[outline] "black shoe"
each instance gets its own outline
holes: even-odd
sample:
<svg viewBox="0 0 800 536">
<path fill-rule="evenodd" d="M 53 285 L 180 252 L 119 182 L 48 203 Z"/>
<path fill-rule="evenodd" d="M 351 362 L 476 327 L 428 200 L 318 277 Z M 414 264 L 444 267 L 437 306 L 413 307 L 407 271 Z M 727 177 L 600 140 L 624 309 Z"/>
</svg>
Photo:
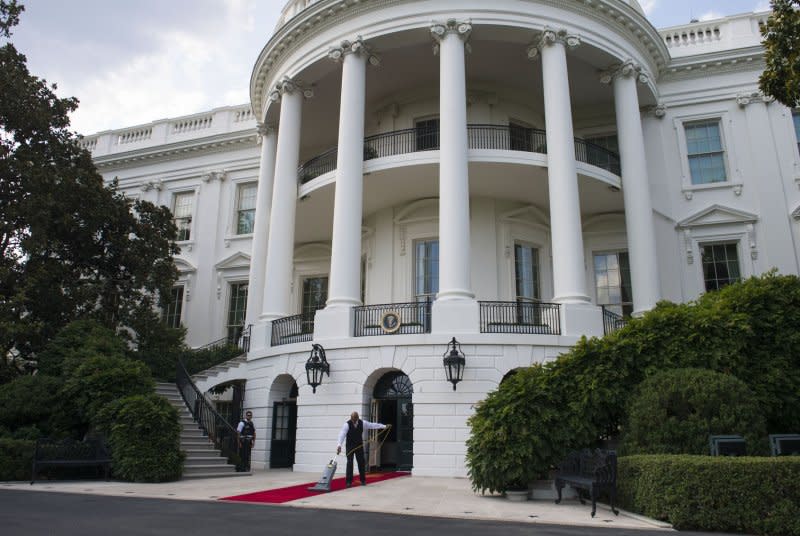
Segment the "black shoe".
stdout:
<svg viewBox="0 0 800 536">
<path fill-rule="evenodd" d="M 361 486 L 366 486 L 367 484 L 367 482 L 365 481 L 361 481 Z"/>
<path fill-rule="evenodd" d="M 352 484 L 349 482 L 346 483 L 346 488 L 350 488 Z"/>
</svg>

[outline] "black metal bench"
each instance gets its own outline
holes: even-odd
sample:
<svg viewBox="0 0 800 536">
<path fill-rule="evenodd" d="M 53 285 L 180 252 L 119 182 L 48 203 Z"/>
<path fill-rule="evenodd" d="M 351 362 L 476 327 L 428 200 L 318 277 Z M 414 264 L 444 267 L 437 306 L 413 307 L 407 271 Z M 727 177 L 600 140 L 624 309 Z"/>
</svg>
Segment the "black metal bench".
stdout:
<svg viewBox="0 0 800 536">
<path fill-rule="evenodd" d="M 615 451 L 595 450 L 584 449 L 580 452 L 574 451 L 559 465 L 557 474 L 555 478 L 555 486 L 559 496 L 554 503 L 559 504 L 562 498 L 562 490 L 565 485 L 569 485 L 579 490 L 586 490 L 590 495 L 592 502 L 591 516 L 594 517 L 596 512 L 596 500 L 603 491 L 609 493 L 611 510 L 618 516 L 618 512 L 614 506 L 616 495 L 617 459 Z M 579 494 L 580 504 L 585 504 L 584 500 Z"/>
<path fill-rule="evenodd" d="M 104 470 L 105 479 L 108 480 L 109 472 L 112 462 L 111 455 L 101 439 L 94 439 L 83 441 L 78 441 L 70 439 L 54 440 L 44 438 L 37 440 L 33 460 L 31 486 L 35 480 L 39 470 L 48 467 L 96 467 Z"/>
</svg>

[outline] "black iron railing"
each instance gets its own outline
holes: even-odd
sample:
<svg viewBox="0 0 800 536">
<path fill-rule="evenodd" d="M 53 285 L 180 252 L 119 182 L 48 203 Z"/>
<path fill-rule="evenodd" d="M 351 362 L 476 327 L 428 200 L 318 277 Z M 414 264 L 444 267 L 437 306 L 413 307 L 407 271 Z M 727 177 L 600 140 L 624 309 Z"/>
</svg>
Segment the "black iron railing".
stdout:
<svg viewBox="0 0 800 536">
<path fill-rule="evenodd" d="M 498 301 L 480 301 L 479 305 L 480 311 L 480 333 L 504 333 L 560 335 L 560 304 L 531 301 L 502 302 Z"/>
<path fill-rule="evenodd" d="M 252 326 L 252 324 L 246 326 L 242 326 L 234 330 L 225 337 L 219 339 L 194 349 L 192 351 L 214 350 L 231 346 L 235 346 L 244 353 L 248 352 L 250 347 L 250 341 Z"/>
<path fill-rule="evenodd" d="M 605 306 L 601 306 L 602 309 L 603 319 L 604 334 L 608 334 L 622 328 L 627 324 L 627 320 L 624 316 L 612 311 Z"/>
<path fill-rule="evenodd" d="M 272 327 L 271 346 L 275 346 L 299 342 L 307 342 L 313 339 L 314 324 L 313 317 L 310 321 L 302 314 L 298 314 L 277 319 L 272 321 Z"/>
<path fill-rule="evenodd" d="M 354 336 L 358 337 L 362 336 L 431 333 L 431 300 L 417 302 L 395 303 L 360 306 L 354 308 Z"/>
<path fill-rule="evenodd" d="M 469 149 L 507 150 L 547 154 L 546 130 L 505 125 L 467 124 Z M 439 130 L 411 128 L 373 135 L 365 138 L 364 145 L 364 161 L 372 159 L 439 149 Z M 605 148 L 575 137 L 575 154 L 576 160 L 599 167 L 619 176 L 621 172 L 619 155 Z M 334 147 L 304 163 L 298 170 L 298 178 L 301 183 L 305 183 L 321 175 L 335 170 L 337 165 L 337 148 Z"/>
<path fill-rule="evenodd" d="M 193 382 L 182 360 L 178 358 L 176 374 L 176 384 L 187 406 L 198 426 L 228 460 L 229 463 L 238 464 L 241 458 L 237 437 L 236 429 L 223 417 L 217 412 Z"/>
</svg>

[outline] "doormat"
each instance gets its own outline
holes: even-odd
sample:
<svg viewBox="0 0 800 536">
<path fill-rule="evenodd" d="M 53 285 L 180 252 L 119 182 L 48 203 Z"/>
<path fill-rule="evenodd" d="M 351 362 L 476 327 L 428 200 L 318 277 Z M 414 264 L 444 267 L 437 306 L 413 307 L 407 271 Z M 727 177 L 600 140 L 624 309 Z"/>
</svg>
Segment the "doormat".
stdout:
<svg viewBox="0 0 800 536">
<path fill-rule="evenodd" d="M 266 503 L 279 504 L 327 493 L 323 492 L 309 491 L 308 488 L 314 486 L 317 482 L 311 482 L 292 486 L 220 498 L 219 500 L 258 503 Z M 368 485 L 390 479 L 406 476 L 410 476 L 410 472 L 404 472 L 395 471 L 384 473 L 371 473 L 367 475 L 367 481 Z M 333 492 L 345 489 L 345 477 L 340 477 L 331 480 L 331 492 Z M 353 487 L 358 487 L 358 478 L 355 477 Z"/>
</svg>

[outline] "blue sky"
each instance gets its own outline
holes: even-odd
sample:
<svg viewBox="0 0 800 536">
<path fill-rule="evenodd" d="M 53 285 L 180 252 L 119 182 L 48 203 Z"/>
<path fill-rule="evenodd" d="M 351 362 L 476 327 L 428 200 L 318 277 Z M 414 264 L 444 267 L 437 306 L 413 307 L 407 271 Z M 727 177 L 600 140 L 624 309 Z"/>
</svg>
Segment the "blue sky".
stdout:
<svg viewBox="0 0 800 536">
<path fill-rule="evenodd" d="M 249 99 L 249 78 L 256 58 L 272 33 L 285 0 L 21 0 L 26 9 L 11 41 L 28 57 L 31 72 L 58 84 L 61 96 L 77 96 L 82 104 L 72 117 L 73 129 L 86 134 L 109 129 L 137 125 L 155 120 L 189 114 L 221 106 L 246 103 Z M 693 18 L 703 20 L 768 9 L 769 0 L 639 0 L 649 19 L 658 28 L 687 23 Z"/>
</svg>

